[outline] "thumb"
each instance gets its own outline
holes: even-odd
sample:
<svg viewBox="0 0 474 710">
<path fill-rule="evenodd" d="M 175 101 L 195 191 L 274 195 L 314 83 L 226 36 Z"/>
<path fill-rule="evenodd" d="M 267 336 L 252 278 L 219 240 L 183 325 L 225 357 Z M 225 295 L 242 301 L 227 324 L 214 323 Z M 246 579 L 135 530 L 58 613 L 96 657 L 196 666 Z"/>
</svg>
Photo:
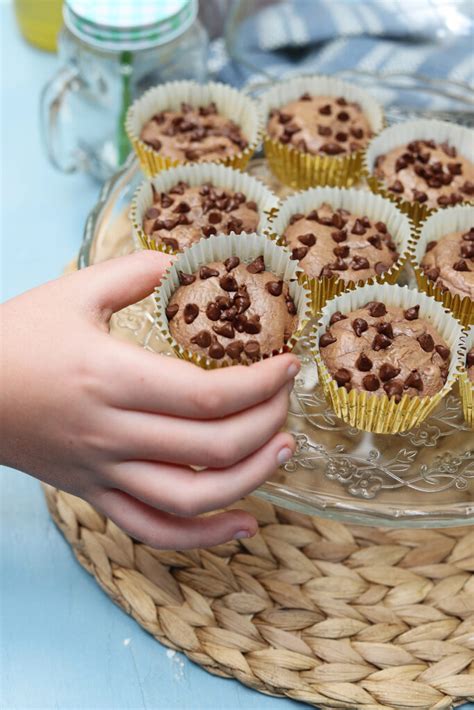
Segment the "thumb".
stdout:
<svg viewBox="0 0 474 710">
<path fill-rule="evenodd" d="M 79 273 L 85 283 L 84 294 L 88 304 L 95 312 L 99 312 L 101 318 L 108 320 L 112 314 L 148 296 L 160 282 L 163 275 L 172 262 L 173 256 L 160 252 L 149 250 L 144 250 L 122 257 L 118 257 L 90 267 Z"/>
</svg>

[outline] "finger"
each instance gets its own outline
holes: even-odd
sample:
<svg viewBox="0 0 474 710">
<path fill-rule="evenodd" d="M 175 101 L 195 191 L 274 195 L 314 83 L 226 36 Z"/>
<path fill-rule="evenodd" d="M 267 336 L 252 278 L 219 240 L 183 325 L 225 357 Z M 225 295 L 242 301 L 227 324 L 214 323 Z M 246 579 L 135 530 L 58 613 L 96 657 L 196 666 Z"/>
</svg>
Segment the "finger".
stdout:
<svg viewBox="0 0 474 710">
<path fill-rule="evenodd" d="M 81 281 L 83 297 L 91 308 L 107 321 L 111 314 L 144 298 L 151 293 L 160 282 L 161 278 L 174 258 L 163 253 L 150 250 L 144 250 L 125 256 L 111 259 L 83 270 L 77 274 Z"/>
<path fill-rule="evenodd" d="M 93 501 L 94 505 L 121 528 L 131 536 L 154 548 L 180 550 L 184 549 L 210 547 L 224 543 L 230 540 L 253 536 L 258 531 L 258 524 L 254 517 L 243 511 L 235 510 L 201 518 L 183 518 L 156 510 L 120 491 L 111 489 L 102 493 L 98 501 Z"/>
<path fill-rule="evenodd" d="M 232 465 L 245 458 L 265 444 L 285 424 L 288 408 L 289 391 L 286 384 L 273 398 L 257 406 L 226 418 L 214 421 L 211 426 L 208 422 L 134 412 L 120 413 L 112 413 L 106 424 L 110 431 L 110 435 L 115 444 L 115 454 L 122 460 L 145 460 L 217 468 L 224 468 Z"/>
<path fill-rule="evenodd" d="M 248 366 L 228 367 L 207 371 L 185 361 L 154 354 L 125 343 L 118 344 L 113 341 L 114 349 L 107 361 L 106 381 L 109 385 L 107 395 L 109 403 L 113 406 L 131 410 L 162 413 L 180 417 L 208 419 L 221 418 L 246 409 L 269 399 L 286 383 L 293 380 L 301 366 L 296 356 L 289 354 L 279 355 Z"/>
<path fill-rule="evenodd" d="M 197 472 L 188 468 L 164 464 L 156 464 L 144 461 L 128 462 L 121 464 L 114 469 L 112 481 L 114 486 L 149 505 L 181 516 L 193 516 L 227 506 L 253 491 L 273 475 L 277 467 L 287 462 L 294 451 L 295 443 L 292 435 L 281 433 L 275 436 L 263 447 L 243 461 L 226 469 L 209 469 Z"/>
</svg>

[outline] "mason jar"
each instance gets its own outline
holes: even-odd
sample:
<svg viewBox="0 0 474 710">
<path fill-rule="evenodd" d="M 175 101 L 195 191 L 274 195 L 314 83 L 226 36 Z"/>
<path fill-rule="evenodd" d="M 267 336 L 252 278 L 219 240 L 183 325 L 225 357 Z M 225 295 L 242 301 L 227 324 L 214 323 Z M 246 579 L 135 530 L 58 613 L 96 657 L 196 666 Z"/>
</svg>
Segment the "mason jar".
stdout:
<svg viewBox="0 0 474 710">
<path fill-rule="evenodd" d="M 131 149 L 124 128 L 125 116 L 130 103 L 150 87 L 170 80 L 191 79 L 201 82 L 206 81 L 208 40 L 206 32 L 197 17 L 198 0 L 123 0 L 119 3 L 114 0 L 65 0 L 63 9 L 64 25 L 57 40 L 61 67 L 43 89 L 41 100 L 42 133 L 49 159 L 56 168 L 67 173 L 84 170 L 101 180 L 108 178 L 124 161 Z"/>
</svg>

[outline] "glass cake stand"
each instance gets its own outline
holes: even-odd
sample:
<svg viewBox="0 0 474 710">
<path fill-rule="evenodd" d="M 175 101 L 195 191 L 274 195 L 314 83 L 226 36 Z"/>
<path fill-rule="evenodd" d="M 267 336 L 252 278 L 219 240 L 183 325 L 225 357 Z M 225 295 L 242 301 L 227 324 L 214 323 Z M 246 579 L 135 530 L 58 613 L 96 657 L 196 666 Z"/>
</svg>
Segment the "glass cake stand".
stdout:
<svg viewBox="0 0 474 710">
<path fill-rule="evenodd" d="M 398 435 L 376 435 L 356 430 L 339 420 L 326 403 L 318 381 L 317 369 L 309 351 L 307 338 L 303 337 L 296 351 L 303 364 L 293 392 L 286 427 L 296 437 L 297 447 L 294 457 L 257 491 L 257 495 L 277 505 L 346 522 L 384 526 L 417 527 L 438 527 L 474 524 L 474 435 L 463 420 L 457 386 L 420 427 Z M 131 197 L 144 175 L 132 155 L 121 170 L 104 186 L 98 202 L 89 215 L 78 260 L 79 269 L 134 250 L 128 214 Z M 168 346 L 160 337 L 154 325 L 153 302 L 150 297 L 114 315 L 110 330 L 117 337 L 133 341 L 146 349 L 172 356 Z M 266 182 L 282 196 L 290 191 L 275 182 L 262 158 L 251 160 L 248 171 Z M 403 277 L 407 283 L 414 284 L 412 274 L 407 270 Z"/>
</svg>

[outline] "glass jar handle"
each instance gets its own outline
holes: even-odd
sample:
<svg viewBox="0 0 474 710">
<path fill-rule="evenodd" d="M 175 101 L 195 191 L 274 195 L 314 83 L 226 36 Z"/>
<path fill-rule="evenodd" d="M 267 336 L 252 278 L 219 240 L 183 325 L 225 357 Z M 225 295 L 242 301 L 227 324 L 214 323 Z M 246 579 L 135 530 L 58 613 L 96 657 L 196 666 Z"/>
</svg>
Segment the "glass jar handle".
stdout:
<svg viewBox="0 0 474 710">
<path fill-rule="evenodd" d="M 82 85 L 77 68 L 70 66 L 62 69 L 52 77 L 42 90 L 40 102 L 42 136 L 47 152 L 49 160 L 59 170 L 66 173 L 73 173 L 79 168 L 80 156 L 78 151 L 67 154 L 64 148 L 64 138 L 60 124 L 60 115 L 64 106 L 64 102 L 70 92 L 79 91 Z"/>
</svg>

